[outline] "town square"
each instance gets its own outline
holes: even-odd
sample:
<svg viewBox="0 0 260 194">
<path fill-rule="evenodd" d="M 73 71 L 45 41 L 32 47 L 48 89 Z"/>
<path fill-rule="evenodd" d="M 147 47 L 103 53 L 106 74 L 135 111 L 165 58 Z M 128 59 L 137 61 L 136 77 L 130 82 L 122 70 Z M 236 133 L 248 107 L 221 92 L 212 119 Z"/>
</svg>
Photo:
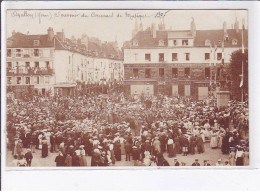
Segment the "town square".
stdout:
<svg viewBox="0 0 260 194">
<path fill-rule="evenodd" d="M 114 10 L 110 11 L 98 10 L 94 12 L 90 10 L 35 11 L 35 14 L 18 10 L 14 11 L 10 10 L 7 14 L 6 71 L 6 166 L 11 167 L 126 167 L 174 166 L 175 168 L 189 166 L 216 166 L 220 167 L 249 166 L 249 133 L 248 54 L 247 10 L 194 10 L 187 13 L 183 10 Z M 37 26 L 37 30 L 24 23 L 31 21 Z M 32 17 L 38 14 L 45 15 L 39 20 Z M 18 16 L 21 24 L 14 24 Z M 205 23 L 205 13 L 209 18 Z"/>
</svg>

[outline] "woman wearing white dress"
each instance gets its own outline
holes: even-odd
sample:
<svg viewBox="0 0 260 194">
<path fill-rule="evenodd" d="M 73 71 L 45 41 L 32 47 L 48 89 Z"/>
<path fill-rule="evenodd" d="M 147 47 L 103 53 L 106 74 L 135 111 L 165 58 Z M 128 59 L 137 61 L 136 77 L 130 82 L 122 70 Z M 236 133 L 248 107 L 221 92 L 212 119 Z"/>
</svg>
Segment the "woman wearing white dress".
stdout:
<svg viewBox="0 0 260 194">
<path fill-rule="evenodd" d="M 249 150 L 250 149 L 246 148 L 245 147 L 244 152 L 243 165 L 245 166 L 249 166 Z"/>
<path fill-rule="evenodd" d="M 214 149 L 215 147 L 216 149 L 218 145 L 218 141 L 217 132 L 215 131 L 213 131 L 211 136 L 210 147 Z"/>
<path fill-rule="evenodd" d="M 85 155 L 84 145 L 81 145 L 80 148 L 80 153 L 79 151 L 80 155 L 79 157 L 80 159 L 80 166 L 87 166 L 86 153 Z"/>
<path fill-rule="evenodd" d="M 236 157 L 235 159 L 236 155 L 234 147 L 233 149 L 232 147 L 229 155 L 229 164 L 232 166 L 236 166 Z"/>
<path fill-rule="evenodd" d="M 151 161 L 151 156 L 149 151 L 145 151 L 144 153 L 145 157 L 143 161 L 143 162 L 145 165 L 146 166 L 150 166 L 152 162 Z"/>
</svg>

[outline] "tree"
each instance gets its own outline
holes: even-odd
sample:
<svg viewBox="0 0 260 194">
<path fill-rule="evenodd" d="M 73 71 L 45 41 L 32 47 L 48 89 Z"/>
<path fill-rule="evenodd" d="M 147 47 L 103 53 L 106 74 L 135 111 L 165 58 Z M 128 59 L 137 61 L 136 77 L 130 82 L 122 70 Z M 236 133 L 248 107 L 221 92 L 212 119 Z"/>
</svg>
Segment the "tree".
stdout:
<svg viewBox="0 0 260 194">
<path fill-rule="evenodd" d="M 241 48 L 240 50 L 234 51 L 231 56 L 230 72 L 231 86 L 231 90 L 233 98 L 233 99 L 240 100 L 241 100 L 242 96 L 242 91 L 244 96 L 248 96 L 248 51 L 246 48 L 244 53 L 243 55 Z M 244 70 L 243 77 L 243 84 L 241 88 L 240 86 L 242 78 L 242 60 L 243 62 L 243 72 Z"/>
</svg>

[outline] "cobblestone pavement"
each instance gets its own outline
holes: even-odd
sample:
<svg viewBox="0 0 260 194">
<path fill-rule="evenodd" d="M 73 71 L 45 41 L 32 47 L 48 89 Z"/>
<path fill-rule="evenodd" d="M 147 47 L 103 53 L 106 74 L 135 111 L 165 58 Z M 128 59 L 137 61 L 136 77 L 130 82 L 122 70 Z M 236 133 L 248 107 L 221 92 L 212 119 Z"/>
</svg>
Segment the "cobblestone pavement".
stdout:
<svg viewBox="0 0 260 194">
<path fill-rule="evenodd" d="M 228 159 L 228 155 L 223 155 L 220 149 L 212 149 L 209 147 L 209 143 L 205 143 L 205 151 L 202 155 L 197 153 L 193 155 L 183 156 L 181 154 L 177 154 L 176 158 L 177 158 L 180 163 L 182 162 L 186 163 L 186 166 L 191 166 L 195 159 L 199 159 L 199 163 L 202 165 L 204 159 L 207 159 L 212 166 L 215 166 L 216 163 L 219 158 L 221 158 L 223 162 L 224 160 Z M 36 153 L 33 153 L 32 167 L 56 167 L 55 158 L 57 155 L 57 153 L 49 153 L 48 157 L 46 158 L 41 158 L 41 150 L 36 150 Z M 6 163 L 7 167 L 15 167 L 16 163 L 10 151 L 8 151 L 7 154 L 7 159 Z M 133 166 L 133 161 L 125 161 L 125 155 L 122 155 L 122 160 L 120 161 L 116 161 L 115 166 Z M 174 159 L 174 158 L 169 158 L 165 152 L 164 156 L 171 166 L 173 165 Z M 91 157 L 87 156 L 87 163 L 89 167 L 91 163 Z M 25 153 L 26 149 L 24 149 Z"/>
</svg>

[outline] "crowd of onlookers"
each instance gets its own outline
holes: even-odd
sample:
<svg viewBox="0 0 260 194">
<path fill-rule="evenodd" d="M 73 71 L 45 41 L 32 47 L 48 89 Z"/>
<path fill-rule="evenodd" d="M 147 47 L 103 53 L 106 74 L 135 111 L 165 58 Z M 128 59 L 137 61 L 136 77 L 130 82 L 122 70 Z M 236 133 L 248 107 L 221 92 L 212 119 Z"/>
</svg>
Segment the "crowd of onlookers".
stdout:
<svg viewBox="0 0 260 194">
<path fill-rule="evenodd" d="M 114 166 L 120 160 L 133 161 L 128 165 L 141 166 L 170 166 L 169 160 L 173 159 L 175 166 L 191 165 L 196 166 L 200 165 L 209 166 L 208 160 L 187 164 L 177 159 L 180 154 L 186 156 L 205 152 L 204 143 L 209 142 L 211 149 L 221 149 L 222 153 L 229 155 L 229 160 L 221 161 L 210 165 L 236 166 L 249 165 L 248 118 L 248 102 L 241 103 L 232 100 L 226 108 L 217 108 L 213 100 L 195 101 L 189 98 L 177 98 L 165 96 L 143 97 L 126 97 L 118 92 L 107 95 L 95 95 L 72 97 L 36 97 L 30 101 L 24 101 L 14 100 L 7 104 L 7 138 L 8 148 L 12 153 L 18 166 L 31 166 L 35 150 L 41 150 L 41 158 L 48 158 L 50 152 L 57 153 L 55 160 L 56 166 Z M 91 156 L 91 163 L 87 162 L 87 156 Z"/>
</svg>

